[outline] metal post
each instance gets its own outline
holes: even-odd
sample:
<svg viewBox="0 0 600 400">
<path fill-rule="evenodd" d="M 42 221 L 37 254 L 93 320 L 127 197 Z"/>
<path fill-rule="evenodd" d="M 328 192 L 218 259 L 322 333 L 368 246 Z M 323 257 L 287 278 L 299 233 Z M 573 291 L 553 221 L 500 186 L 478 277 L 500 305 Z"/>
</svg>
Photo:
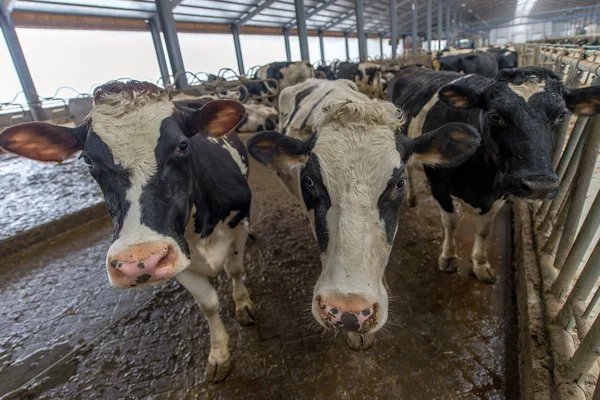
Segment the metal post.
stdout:
<svg viewBox="0 0 600 400">
<path fill-rule="evenodd" d="M 16 32 L 14 24 L 7 9 L 5 9 L 3 4 L 0 4 L 0 24 L 9 52 L 20 81 L 21 86 L 31 110 L 32 117 L 36 121 L 42 121 L 46 119 L 44 110 L 43 110 L 31 75 L 21 46 Z"/>
<path fill-rule="evenodd" d="M 446 47 L 449 48 L 452 46 L 451 37 L 451 9 L 449 5 L 448 4 L 446 11 L 446 31 L 445 29 L 446 35 Z"/>
<path fill-rule="evenodd" d="M 573 201 L 565 225 L 563 235 L 559 244 L 555 264 L 556 269 L 561 269 L 570 250 L 576 234 L 590 182 L 593 175 L 600 148 L 600 116 L 596 116 L 590 119 L 591 126 L 585 142 L 585 148 L 580 161 L 577 179 L 574 186 Z"/>
<path fill-rule="evenodd" d="M 320 50 L 321 60 L 324 65 L 326 60 L 325 56 L 324 39 L 324 32 L 320 30 L 319 29 L 318 33 L 320 48 Z"/>
<path fill-rule="evenodd" d="M 151 33 L 158 63 L 164 87 L 170 85 L 170 77 L 168 69 L 167 62 L 163 47 L 158 21 L 153 17 L 148 20 L 148 26 Z"/>
<path fill-rule="evenodd" d="M 391 39 L 392 55 L 392 59 L 396 58 L 397 54 L 398 33 L 397 20 L 396 0 L 390 0 L 390 25 Z"/>
<path fill-rule="evenodd" d="M 308 45 L 308 39 L 307 32 L 305 11 L 304 0 L 294 0 L 295 4 L 296 17 L 297 21 L 297 28 L 299 39 L 301 59 L 306 61 L 310 61 Z"/>
<path fill-rule="evenodd" d="M 379 34 L 380 44 L 380 57 L 382 58 L 384 57 L 383 42 L 384 34 L 382 33 Z"/>
<path fill-rule="evenodd" d="M 236 54 L 236 58 L 238 66 L 239 76 L 245 76 L 245 71 L 242 52 L 241 47 L 239 28 L 237 25 L 231 25 L 231 31 L 233 36 L 235 52 Z"/>
<path fill-rule="evenodd" d="M 286 58 L 289 63 L 292 59 L 291 52 L 290 41 L 289 37 L 290 31 L 288 28 L 284 28 L 283 30 L 284 42 L 285 44 Z"/>
<path fill-rule="evenodd" d="M 438 0 L 438 24 L 437 28 L 438 38 L 438 51 L 442 51 L 442 42 L 443 32 L 442 25 L 443 15 L 443 11 L 442 0 Z"/>
<path fill-rule="evenodd" d="M 359 57 L 361 62 L 365 62 L 367 58 L 367 47 L 365 31 L 364 12 L 364 5 L 363 0 L 355 0 L 356 16 L 357 30 L 359 50 Z"/>
<path fill-rule="evenodd" d="M 555 133 L 555 141 L 553 153 L 552 158 L 552 167 L 555 171 L 557 167 L 560 160 L 564 145 L 567 138 L 568 133 L 568 129 L 570 125 L 571 120 L 571 116 L 567 116 L 557 129 Z M 534 65 L 539 65 L 534 62 L 533 66 Z"/>
<path fill-rule="evenodd" d="M 427 0 L 427 16 L 426 14 L 427 20 L 427 47 L 429 52 L 433 51 L 432 50 L 432 0 Z"/>
<path fill-rule="evenodd" d="M 348 61 L 350 60 L 350 56 L 349 39 L 349 32 L 344 32 L 345 44 L 346 56 L 346 60 Z"/>
<path fill-rule="evenodd" d="M 185 73 L 185 69 L 178 39 L 175 22 L 172 10 L 172 5 L 170 0 L 155 0 L 158 15 L 165 40 L 165 42 L 171 65 L 171 69 L 175 79 L 176 86 L 180 89 L 188 87 L 188 84 Z"/>
<path fill-rule="evenodd" d="M 418 27 L 417 22 L 418 24 L 417 13 L 417 2 L 416 0 L 412 0 L 412 51 L 412 55 L 415 56 L 417 55 L 418 31 Z"/>
<path fill-rule="evenodd" d="M 600 352 L 600 318 L 597 318 L 590 329 L 573 356 L 569 361 L 564 376 L 567 381 L 579 381 L 590 369 L 596 361 Z"/>
</svg>

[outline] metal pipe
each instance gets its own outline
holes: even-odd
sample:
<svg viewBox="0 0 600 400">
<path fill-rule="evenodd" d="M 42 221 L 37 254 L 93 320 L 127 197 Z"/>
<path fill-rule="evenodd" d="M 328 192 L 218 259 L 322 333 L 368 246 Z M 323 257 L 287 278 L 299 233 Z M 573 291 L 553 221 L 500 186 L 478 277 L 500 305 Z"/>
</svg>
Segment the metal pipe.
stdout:
<svg viewBox="0 0 600 400">
<path fill-rule="evenodd" d="M 148 20 L 148 26 L 152 37 L 160 72 L 163 82 L 164 87 L 170 85 L 170 76 L 164 51 L 158 23 L 158 21 L 153 17 Z"/>
<path fill-rule="evenodd" d="M 585 310 L 582 315 L 584 319 L 587 319 L 593 310 L 595 306 L 600 298 L 600 288 L 595 291 L 594 295 L 588 304 Z M 595 399 L 600 399 L 600 396 L 596 397 L 592 397 Z"/>
<path fill-rule="evenodd" d="M 545 253 L 554 256 L 555 254 L 555 250 L 561 239 L 564 230 L 564 226 L 572 200 L 572 192 L 568 191 L 565 200 L 565 206 L 559 210 L 557 221 L 551 234 L 547 241 L 546 241 L 542 250 Z"/>
<path fill-rule="evenodd" d="M 236 58 L 238 66 L 239 75 L 243 77 L 245 74 L 245 70 L 242 51 L 241 49 L 241 45 L 239 29 L 238 25 L 231 25 L 231 31 L 233 36 Z"/>
<path fill-rule="evenodd" d="M 442 48 L 442 39 L 444 35 L 442 26 L 443 16 L 443 11 L 442 0 L 438 0 L 438 16 L 437 14 L 438 20 L 438 24 L 437 28 L 438 36 L 438 50 L 439 52 Z"/>
<path fill-rule="evenodd" d="M 288 62 L 292 61 L 291 51 L 289 35 L 291 31 L 287 28 L 283 28 L 283 33 L 285 46 L 286 58 Z"/>
<path fill-rule="evenodd" d="M 412 55 L 415 56 L 417 55 L 418 31 L 418 27 L 417 24 L 418 20 L 417 11 L 417 2 L 416 0 L 412 0 L 411 8 L 412 12 Z"/>
<path fill-rule="evenodd" d="M 306 22 L 305 9 L 304 0 L 294 0 L 295 6 L 296 15 L 297 23 L 297 30 L 299 38 L 300 50 L 301 55 L 301 59 L 305 61 L 310 61 L 308 44 L 308 40 Z"/>
<path fill-rule="evenodd" d="M 558 247 L 557 256 L 555 263 L 556 269 L 561 269 L 574 241 L 581 216 L 583 212 L 583 208 L 600 149 L 600 116 L 591 117 L 591 124 L 589 133 L 586 138 L 585 148 L 581 160 L 579 164 L 578 175 L 574 188 L 573 197 L 573 202 L 569 210 L 569 214 L 566 221 L 562 238 Z M 556 293 L 559 288 L 554 288 Z"/>
<path fill-rule="evenodd" d="M 379 34 L 380 48 L 380 57 L 382 58 L 384 57 L 383 42 L 384 35 L 381 33 Z"/>
<path fill-rule="evenodd" d="M 592 326 L 569 361 L 565 369 L 565 373 L 564 378 L 569 381 L 579 381 L 590 369 L 596 361 L 600 353 L 600 318 L 597 318 L 592 325 Z"/>
<path fill-rule="evenodd" d="M 390 0 L 390 27 L 391 37 L 392 55 L 392 59 L 396 58 L 397 54 L 398 34 L 397 17 L 396 0 Z"/>
<path fill-rule="evenodd" d="M 432 0 L 427 0 L 427 45 L 428 51 L 432 51 L 432 43 L 431 45 L 432 37 Z"/>
<path fill-rule="evenodd" d="M 452 44 L 451 39 L 451 9 L 449 4 L 446 9 L 446 47 L 450 48 Z"/>
<path fill-rule="evenodd" d="M 171 70 L 175 78 L 176 87 L 180 89 L 189 87 L 185 73 L 185 69 L 178 39 L 174 17 L 170 0 L 155 0 L 156 6 L 161 28 L 162 29 L 171 65 Z"/>
<path fill-rule="evenodd" d="M 319 42 L 320 46 L 320 54 L 322 63 L 325 64 L 326 59 L 325 57 L 324 38 L 324 32 L 322 31 L 318 31 Z"/>
<path fill-rule="evenodd" d="M 46 119 L 45 113 L 42 107 L 30 72 L 21 46 L 16 32 L 14 24 L 10 15 L 3 5 L 0 5 L 0 25 L 12 60 L 25 96 L 30 107 L 32 116 L 35 121 L 42 121 Z"/>
<path fill-rule="evenodd" d="M 359 53 L 359 57 L 361 62 L 365 62 L 367 59 L 367 47 L 365 30 L 364 11 L 364 5 L 363 0 L 355 0 L 356 14 L 357 33 L 358 37 Z"/>
<path fill-rule="evenodd" d="M 349 39 L 349 32 L 344 32 L 345 44 L 346 56 L 346 60 L 348 61 L 350 60 L 350 56 Z"/>
</svg>

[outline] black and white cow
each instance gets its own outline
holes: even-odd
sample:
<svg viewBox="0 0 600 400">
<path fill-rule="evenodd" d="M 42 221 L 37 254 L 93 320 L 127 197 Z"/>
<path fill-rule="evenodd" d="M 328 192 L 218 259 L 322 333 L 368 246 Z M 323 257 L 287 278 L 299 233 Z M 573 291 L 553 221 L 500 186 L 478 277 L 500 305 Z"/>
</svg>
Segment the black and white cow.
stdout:
<svg viewBox="0 0 600 400">
<path fill-rule="evenodd" d="M 518 53 L 510 48 L 491 48 L 487 50 L 487 51 L 494 55 L 496 58 L 499 70 L 511 68 L 514 68 L 518 66 Z"/>
<path fill-rule="evenodd" d="M 367 348 L 373 343 L 374 335 L 386 322 L 388 315 L 388 297 L 384 283 L 384 273 L 398 226 L 398 214 L 403 195 L 405 163 L 410 159 L 438 166 L 451 165 L 468 157 L 479 144 L 479 134 L 466 124 L 450 124 L 413 140 L 399 133 L 403 122 L 402 113 L 392 103 L 370 99 L 356 90 L 356 84 L 347 80 L 334 81 L 310 79 L 300 84 L 284 89 L 280 97 L 280 132 L 260 132 L 248 141 L 248 150 L 258 161 L 276 170 L 283 184 L 303 205 L 318 244 L 323 269 L 313 291 L 312 314 L 323 327 L 346 331 L 348 343 L 354 349 Z"/>
<path fill-rule="evenodd" d="M 422 134 L 450 122 L 463 122 L 477 127 L 482 135 L 482 144 L 470 158 L 454 168 L 440 169 L 424 167 L 433 195 L 440 207 L 445 234 L 442 252 L 438 261 L 440 270 L 455 271 L 457 267 L 457 255 L 455 239 L 458 218 L 453 200 L 462 200 L 476 215 L 476 235 L 471 257 L 474 273 L 480 281 L 495 282 L 495 274 L 488 261 L 486 242 L 493 218 L 508 198 L 515 197 L 530 199 L 551 199 L 558 194 L 558 179 L 551 165 L 555 129 L 563 121 L 569 110 L 581 115 L 594 115 L 600 111 L 600 86 L 570 91 L 565 88 L 558 77 L 548 70 L 537 67 L 518 68 L 503 70 L 492 80 L 475 74 L 465 76 L 451 72 L 437 72 L 422 68 L 408 67 L 397 74 L 388 93 L 390 100 L 407 112 L 409 122 L 407 133 L 410 138 L 417 138 Z M 408 165 L 407 203 L 414 207 L 415 201 L 411 174 L 412 168 Z"/>
<path fill-rule="evenodd" d="M 361 63 L 342 62 L 334 66 L 334 74 L 337 79 L 345 79 L 353 81 L 357 86 L 359 91 L 372 98 L 381 96 L 381 66 L 377 64 L 365 62 Z"/>
<path fill-rule="evenodd" d="M 243 324 L 254 323 L 254 306 L 242 279 L 244 249 L 248 234 L 251 193 L 247 183 L 248 163 L 245 148 L 236 134 L 230 134 L 244 118 L 244 109 L 241 104 L 225 100 L 211 101 L 195 112 L 176 107 L 168 93 L 148 82 L 110 82 L 95 89 L 93 109 L 86 123 L 74 128 L 34 122 L 9 127 L 0 134 L 0 146 L 13 153 L 39 161 L 63 161 L 78 152 L 102 190 L 114 226 L 114 237 L 106 258 L 106 267 L 111 285 L 117 288 L 139 287 L 157 284 L 175 278 L 192 294 L 208 321 L 211 334 L 211 343 L 206 377 L 211 382 L 224 379 L 230 367 L 229 337 L 219 316 L 219 298 L 208 279 L 224 269 L 232 279 L 237 319 Z"/>
<path fill-rule="evenodd" d="M 446 56 L 437 58 L 433 63 L 434 69 L 444 71 L 450 71 L 461 72 L 465 74 L 477 74 L 488 77 L 494 77 L 498 72 L 498 63 L 494 54 L 487 52 L 476 51 L 464 54 Z"/>
</svg>

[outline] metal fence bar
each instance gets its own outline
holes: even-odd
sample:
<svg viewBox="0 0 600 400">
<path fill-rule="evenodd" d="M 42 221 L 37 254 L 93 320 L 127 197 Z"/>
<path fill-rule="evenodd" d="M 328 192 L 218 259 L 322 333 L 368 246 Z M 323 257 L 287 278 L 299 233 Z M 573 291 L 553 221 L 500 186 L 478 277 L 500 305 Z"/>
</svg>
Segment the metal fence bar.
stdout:
<svg viewBox="0 0 600 400">
<path fill-rule="evenodd" d="M 583 314 L 583 318 L 587 319 L 593 310 L 593 309 L 597 303 L 600 298 L 600 288 L 599 288 L 595 291 L 594 295 L 588 304 Z"/>
<path fill-rule="evenodd" d="M 596 361 L 600 353 L 600 317 L 593 324 L 591 328 L 575 352 L 573 356 L 569 361 L 567 366 L 565 369 L 565 378 L 571 381 L 579 381 L 581 377 L 587 373 Z"/>
<path fill-rule="evenodd" d="M 562 151 L 566 140 L 567 140 L 568 129 L 570 125 L 571 120 L 571 116 L 570 116 L 564 120 L 558 128 L 555 135 L 555 146 L 552 158 L 552 166 L 555 171 L 557 167 L 561 158 Z"/>
<path fill-rule="evenodd" d="M 567 192 L 564 207 L 559 211 L 557 221 L 554 227 L 550 236 L 544 245 L 543 252 L 547 254 L 554 255 L 557 247 L 561 239 L 564 229 L 564 225 L 566 221 L 568 214 L 569 208 L 571 204 L 572 197 L 572 193 Z"/>
<path fill-rule="evenodd" d="M 575 239 L 579 222 L 583 212 L 583 207 L 589 187 L 595 168 L 600 148 L 600 116 L 591 117 L 591 122 L 590 130 L 585 141 L 585 146 L 580 163 L 577 180 L 574 183 L 573 201 L 565 224 L 563 235 L 559 244 L 557 252 L 557 257 L 555 261 L 555 267 L 561 269 Z M 555 293 L 559 289 L 555 288 Z"/>
</svg>

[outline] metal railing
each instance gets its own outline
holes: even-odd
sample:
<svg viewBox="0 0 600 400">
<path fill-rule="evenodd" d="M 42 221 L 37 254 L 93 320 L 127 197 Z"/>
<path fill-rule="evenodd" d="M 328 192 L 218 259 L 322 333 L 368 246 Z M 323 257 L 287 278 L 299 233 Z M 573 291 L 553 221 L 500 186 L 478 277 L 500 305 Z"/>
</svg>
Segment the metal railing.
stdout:
<svg viewBox="0 0 600 400">
<path fill-rule="evenodd" d="M 600 298 L 598 283 L 600 276 L 600 242 L 596 239 L 600 222 L 600 193 L 593 179 L 596 171 L 600 146 L 600 116 L 588 117 L 572 116 L 557 128 L 555 150 L 552 161 L 560 181 L 560 193 L 556 199 L 532 206 L 534 214 L 535 238 L 543 282 L 543 294 L 554 361 L 554 377 L 561 399 L 583 399 L 592 398 L 598 375 L 597 361 L 600 354 L 600 322 L 595 309 Z M 598 47 L 586 46 L 582 47 L 541 44 L 516 45 L 519 56 L 519 66 L 537 65 L 553 70 L 570 89 L 600 84 L 600 51 Z M 587 198 L 595 198 L 590 207 Z"/>
</svg>

